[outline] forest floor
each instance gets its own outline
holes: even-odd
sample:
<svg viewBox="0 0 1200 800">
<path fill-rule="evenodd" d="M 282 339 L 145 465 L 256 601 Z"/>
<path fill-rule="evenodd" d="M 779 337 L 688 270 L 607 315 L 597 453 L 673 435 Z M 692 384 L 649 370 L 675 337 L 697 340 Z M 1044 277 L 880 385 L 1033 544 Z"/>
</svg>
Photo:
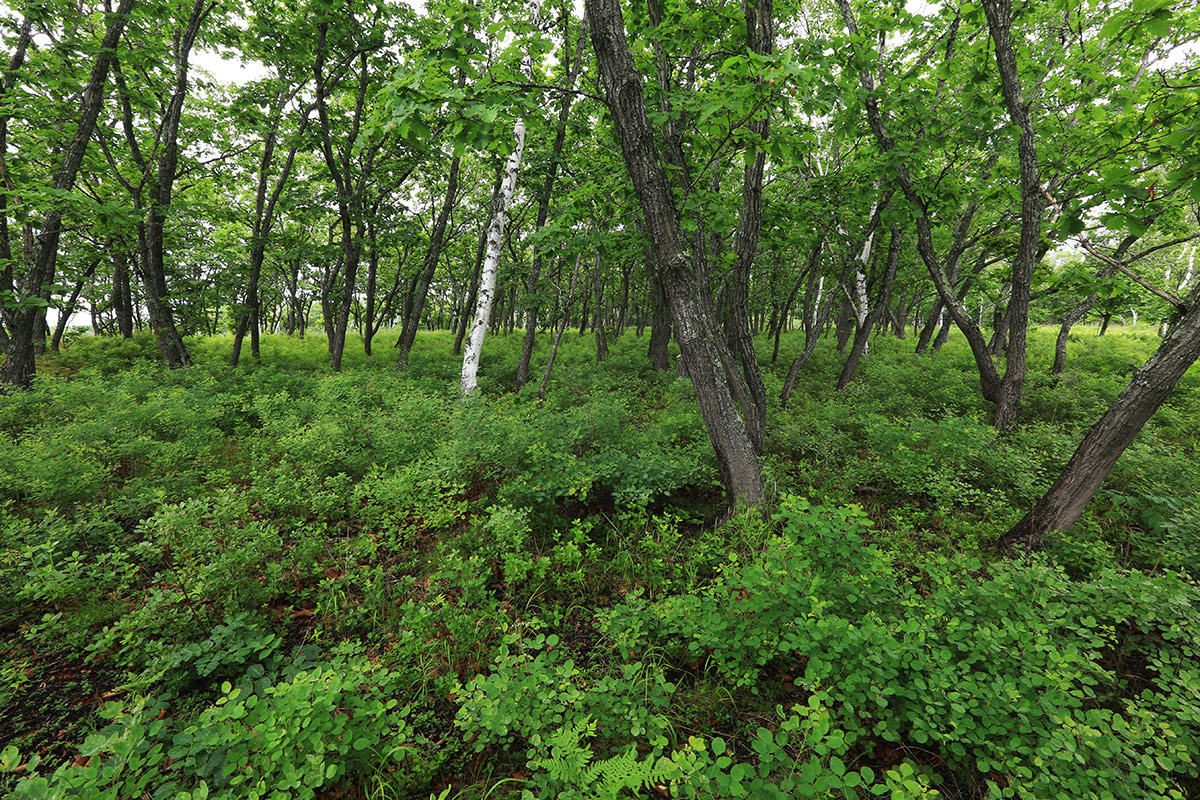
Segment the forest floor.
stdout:
<svg viewBox="0 0 1200 800">
<path fill-rule="evenodd" d="M 371 359 L 351 340 L 341 374 L 329 374 L 324 340 L 265 336 L 261 363 L 227 369 L 228 337 L 188 341 L 198 366 L 173 373 L 156 365 L 153 338 L 83 339 L 41 362 L 34 390 L 0 397 L 0 792 L 20 798 L 354 798 L 865 797 L 1200 798 L 1200 370 L 1194 368 L 1130 448 L 1080 522 L 1034 557 L 1001 558 L 990 547 L 1047 489 L 1080 438 L 1157 345 L 1150 328 L 1073 334 L 1064 375 L 1049 376 L 1054 331 L 1033 331 L 1022 424 L 1003 435 L 991 429 L 969 350 L 955 338 L 937 355 L 914 356 L 913 341 L 878 338 L 849 388 L 834 392 L 843 356 L 822 342 L 785 410 L 777 403 L 783 377 L 803 338 L 785 335 L 778 364 L 762 363 L 769 395 L 766 510 L 725 521 L 716 465 L 687 380 L 649 370 L 645 339 L 626 333 L 598 365 L 592 339 L 567 336 L 543 403 L 534 386 L 514 391 L 520 336 L 492 337 L 483 352 L 480 396 L 463 403 L 448 334 L 422 334 L 402 375 L 381 335 Z"/>
</svg>

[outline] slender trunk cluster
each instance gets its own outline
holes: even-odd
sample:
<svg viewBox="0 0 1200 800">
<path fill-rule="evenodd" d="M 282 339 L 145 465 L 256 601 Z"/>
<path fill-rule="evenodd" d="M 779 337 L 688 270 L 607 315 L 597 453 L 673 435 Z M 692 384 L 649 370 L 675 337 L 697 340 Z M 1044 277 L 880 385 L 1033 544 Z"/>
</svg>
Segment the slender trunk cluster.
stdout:
<svg viewBox="0 0 1200 800">
<path fill-rule="evenodd" d="M 0 369 L 0 383 L 12 387 L 26 388 L 31 385 L 35 370 L 34 350 L 35 339 L 41 337 L 44 324 L 40 311 L 48 301 L 48 285 L 53 283 L 62 228 L 63 210 L 56 204 L 44 215 L 33 248 L 26 253 L 27 268 L 20 284 L 10 278 L 11 285 L 23 302 L 7 314 L 8 340 L 3 365 Z M 82 89 L 76 131 L 64 148 L 53 182 L 54 190 L 63 193 L 70 192 L 73 188 L 103 103 L 104 90 L 117 46 L 121 38 L 134 0 L 122 0 L 110 17 L 87 83 Z M 29 37 L 23 36 L 14 57 L 23 55 Z"/>
</svg>

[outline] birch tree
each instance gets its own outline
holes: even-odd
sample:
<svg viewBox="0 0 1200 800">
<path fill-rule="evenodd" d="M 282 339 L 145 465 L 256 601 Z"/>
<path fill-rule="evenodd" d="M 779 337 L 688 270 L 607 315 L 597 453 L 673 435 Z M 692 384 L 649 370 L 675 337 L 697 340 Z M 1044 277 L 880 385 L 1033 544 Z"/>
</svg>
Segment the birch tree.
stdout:
<svg viewBox="0 0 1200 800">
<path fill-rule="evenodd" d="M 492 217 L 486 235 L 486 247 L 474 313 L 463 358 L 460 386 L 463 395 L 471 395 L 477 391 L 478 367 L 495 297 L 505 226 L 524 152 L 526 131 L 525 117 L 522 112 L 515 119 L 513 129 L 513 148 L 506 159 Z M 532 57 L 528 52 L 522 57 L 521 72 L 527 79 L 532 80 Z M 536 21 L 537 13 L 536 6 L 530 16 Z"/>
</svg>

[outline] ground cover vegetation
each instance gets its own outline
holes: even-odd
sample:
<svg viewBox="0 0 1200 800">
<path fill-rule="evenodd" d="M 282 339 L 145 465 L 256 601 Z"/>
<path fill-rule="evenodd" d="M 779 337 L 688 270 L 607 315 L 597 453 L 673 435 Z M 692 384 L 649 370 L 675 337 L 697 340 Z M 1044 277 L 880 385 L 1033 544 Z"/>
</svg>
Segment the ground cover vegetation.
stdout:
<svg viewBox="0 0 1200 800">
<path fill-rule="evenodd" d="M 0 13 L 0 699 L 0 781 L 16 797 L 701 796 L 1195 797 L 1200 709 L 1196 622 L 1200 289 L 1199 7 L 1182 0 L 904 3 L 874 0 L 699 2 L 432 0 L 419 8 L 376 0 L 38 2 L 13 2 Z M 218 53 L 243 70 L 235 81 L 204 71 Z"/>
<path fill-rule="evenodd" d="M 348 358 L 343 373 L 329 374 L 320 338 L 263 337 L 263 363 L 229 372 L 230 336 L 189 340 L 196 364 L 180 372 L 159 366 L 152 336 L 84 339 L 46 362 L 33 390 L 5 397 L 0 467 L 3 787 L 15 797 L 832 797 L 1195 797 L 1200 743 L 1200 593 L 1192 576 L 1200 558 L 1199 375 L 1193 371 L 1131 448 L 1079 523 L 1032 558 L 999 557 L 993 542 L 1051 483 L 1091 420 L 1121 390 L 1126 374 L 1156 343 L 1153 331 L 1096 334 L 1096 327 L 1072 335 L 1070 370 L 1050 381 L 1054 329 L 1034 331 L 1028 421 L 1005 435 L 990 427 L 967 344 L 956 335 L 938 354 L 916 359 L 906 341 L 877 338 L 853 392 L 833 388 L 844 359 L 831 339 L 815 350 L 786 409 L 771 401 L 764 467 L 770 492 L 765 509 L 725 520 L 719 472 L 687 379 L 653 370 L 634 331 L 614 340 L 600 364 L 591 337 L 568 336 L 544 402 L 531 387 L 513 393 L 522 337 L 495 337 L 484 351 L 482 394 L 462 403 L 450 333 L 418 336 L 407 373 L 395 374 L 390 355 Z M 785 377 L 781 366 L 763 371 L 774 396 Z M 784 355 L 804 347 L 797 333 L 783 338 Z"/>
</svg>

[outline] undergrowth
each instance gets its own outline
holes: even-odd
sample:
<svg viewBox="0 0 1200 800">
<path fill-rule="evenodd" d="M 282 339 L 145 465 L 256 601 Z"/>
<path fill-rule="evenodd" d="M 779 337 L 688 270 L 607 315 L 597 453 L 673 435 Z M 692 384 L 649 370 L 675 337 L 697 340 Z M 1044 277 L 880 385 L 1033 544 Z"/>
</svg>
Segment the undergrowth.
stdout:
<svg viewBox="0 0 1200 800">
<path fill-rule="evenodd" d="M 1034 560 L 1000 561 L 988 548 L 1048 487 L 1083 432 L 1154 345 L 1149 338 L 1076 336 L 1062 378 L 1045 376 L 1054 333 L 1036 331 L 1023 425 L 1003 435 L 990 429 L 969 353 L 955 338 L 938 354 L 914 357 L 909 342 L 879 338 L 848 390 L 833 392 L 842 357 L 823 342 L 785 411 L 776 401 L 785 369 L 803 341 L 786 336 L 778 365 L 763 364 L 769 400 L 768 508 L 724 521 L 716 465 L 686 379 L 650 371 L 643 340 L 628 333 L 598 365 L 589 341 L 568 336 L 545 402 L 514 386 L 520 336 L 493 338 L 483 355 L 481 397 L 461 402 L 447 334 L 422 334 L 404 374 L 348 345 L 345 372 L 328 374 L 323 341 L 264 337 L 262 363 L 227 369 L 228 339 L 196 341 L 197 367 L 172 373 L 155 366 L 153 340 L 81 340 L 45 365 L 33 391 L 0 397 L 0 791 L 19 798 L 615 797 L 1172 798 L 1200 797 L 1200 593 L 1193 579 L 1200 556 L 1199 380 L 1194 370 L 1125 455 L 1082 521 Z"/>
</svg>

